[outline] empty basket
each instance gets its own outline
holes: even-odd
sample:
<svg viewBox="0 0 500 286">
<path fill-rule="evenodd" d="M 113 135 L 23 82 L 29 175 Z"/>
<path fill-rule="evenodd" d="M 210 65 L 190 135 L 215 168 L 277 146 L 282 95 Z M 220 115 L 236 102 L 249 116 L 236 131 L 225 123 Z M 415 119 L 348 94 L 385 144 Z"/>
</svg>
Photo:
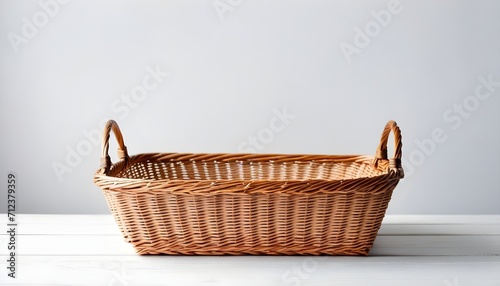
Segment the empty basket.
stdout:
<svg viewBox="0 0 500 286">
<path fill-rule="evenodd" d="M 138 254 L 168 254 L 231 255 L 254 254 L 283 255 L 367 255 L 372 246 L 386 211 L 393 190 L 404 175 L 401 164 L 402 146 L 400 129 L 394 121 L 389 121 L 384 129 L 375 156 L 355 155 L 303 155 L 154 153 L 129 156 L 117 123 L 111 119 L 104 129 L 103 150 L 100 169 L 94 174 L 94 181 L 103 191 L 110 209 L 126 241 L 132 243 Z M 115 135 L 119 146 L 118 153 L 120 161 L 112 164 L 108 153 L 111 130 Z M 395 153 L 392 159 L 387 158 L 387 141 L 392 130 L 395 141 Z"/>
</svg>

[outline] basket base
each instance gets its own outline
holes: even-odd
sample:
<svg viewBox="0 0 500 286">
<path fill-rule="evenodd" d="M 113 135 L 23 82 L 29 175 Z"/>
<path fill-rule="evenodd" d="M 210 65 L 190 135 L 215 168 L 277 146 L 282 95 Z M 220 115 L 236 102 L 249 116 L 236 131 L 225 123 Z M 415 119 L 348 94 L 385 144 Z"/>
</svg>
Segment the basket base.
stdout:
<svg viewBox="0 0 500 286">
<path fill-rule="evenodd" d="M 137 253 L 141 255 L 155 255 L 159 254 L 178 255 L 211 255 L 215 256 L 226 255 L 316 255 L 314 256 L 323 255 L 354 256 L 354 255 L 367 256 L 372 246 L 363 245 L 358 248 L 354 248 L 352 246 L 345 246 L 319 247 L 315 249 L 308 246 L 307 248 L 295 247 L 249 247 L 245 248 L 240 246 L 236 247 L 230 247 L 202 248 L 198 249 L 191 247 L 175 247 L 175 248 L 156 245 L 146 247 L 142 246 L 134 246 Z"/>
</svg>

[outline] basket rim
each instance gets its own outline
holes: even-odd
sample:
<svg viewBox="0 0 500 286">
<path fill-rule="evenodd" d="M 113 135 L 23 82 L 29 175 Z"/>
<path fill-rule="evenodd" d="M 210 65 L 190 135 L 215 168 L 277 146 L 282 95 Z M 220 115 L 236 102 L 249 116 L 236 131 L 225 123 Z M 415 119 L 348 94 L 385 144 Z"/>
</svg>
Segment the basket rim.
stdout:
<svg viewBox="0 0 500 286">
<path fill-rule="evenodd" d="M 156 161 L 185 162 L 193 161 L 198 162 L 243 162 L 251 164 L 255 162 L 292 163 L 302 162 L 307 163 L 340 163 L 344 162 L 372 165 L 371 163 L 375 157 L 370 155 L 335 155 L 313 154 L 284 154 L 234 153 L 182 153 L 178 152 L 164 153 L 153 152 L 151 153 L 142 153 L 130 156 L 127 160 L 121 160 L 116 162 L 111 165 L 110 171 L 120 171 L 129 167 L 131 161 L 134 163 L 151 160 L 150 157 L 164 157 L 164 159 Z M 404 177 L 401 173 L 396 172 L 389 168 L 385 168 L 380 175 L 341 179 L 296 179 L 290 180 L 248 179 L 244 180 L 238 179 L 159 179 L 144 179 L 117 177 L 107 174 L 103 174 L 100 169 L 96 170 L 94 177 L 97 185 L 99 185 L 98 181 L 104 180 L 113 181 L 118 184 L 137 183 L 152 184 L 188 182 L 195 184 L 203 184 L 210 183 L 214 184 L 235 183 L 259 183 L 270 182 L 291 184 L 296 183 L 315 183 L 334 182 L 347 183 L 364 179 L 382 179 L 387 176 L 387 180 L 398 180 Z M 192 157 L 205 157 L 208 159 L 192 159 Z M 124 188 L 125 186 L 116 184 L 116 188 Z M 299 160 L 307 157 L 309 160 Z M 275 160 L 268 160 L 271 158 L 275 158 Z M 218 158 L 218 160 L 213 160 L 213 158 Z M 383 161 L 390 162 L 388 159 Z M 183 157 L 186 159 L 178 159 Z"/>
<path fill-rule="evenodd" d="M 100 186 L 107 184 L 106 179 L 136 182 L 144 182 L 153 183 L 178 181 L 187 182 L 200 182 L 213 181 L 215 180 L 189 179 L 137 179 L 121 178 L 108 175 L 110 171 L 115 172 L 118 167 L 120 171 L 128 166 L 135 160 L 142 157 L 160 158 L 164 161 L 170 159 L 176 158 L 176 161 L 191 161 L 195 158 L 202 162 L 207 161 L 233 162 L 244 161 L 252 164 L 253 160 L 262 162 L 263 161 L 280 163 L 280 161 L 287 162 L 307 161 L 310 162 L 336 162 L 341 161 L 357 162 L 369 165 L 380 172 L 380 175 L 371 175 L 364 177 L 346 178 L 345 180 L 359 180 L 365 178 L 383 177 L 387 175 L 391 178 L 400 179 L 404 177 L 404 171 L 402 165 L 402 139 L 401 132 L 396 122 L 392 120 L 388 121 L 384 128 L 375 156 L 363 155 L 326 155 L 304 154 L 280 154 L 240 153 L 143 153 L 130 157 L 124 142 L 121 131 L 117 124 L 114 120 L 110 120 L 105 124 L 102 148 L 102 155 L 100 161 L 100 169 L 97 170 L 94 176 L 94 182 Z M 109 149 L 109 139 L 112 131 L 118 143 L 118 157 L 121 160 L 113 164 L 108 153 Z M 394 156 L 389 159 L 387 152 L 387 143 L 391 131 L 394 135 L 394 141 L 395 145 Z M 219 182 L 252 182 L 255 180 L 238 180 L 228 179 L 226 180 L 218 179 Z M 343 182 L 344 180 L 316 179 L 314 181 L 329 182 Z M 282 182 L 285 180 L 265 180 L 259 179 L 259 181 L 266 182 Z M 286 180 L 286 182 L 303 182 L 312 180 Z"/>
</svg>

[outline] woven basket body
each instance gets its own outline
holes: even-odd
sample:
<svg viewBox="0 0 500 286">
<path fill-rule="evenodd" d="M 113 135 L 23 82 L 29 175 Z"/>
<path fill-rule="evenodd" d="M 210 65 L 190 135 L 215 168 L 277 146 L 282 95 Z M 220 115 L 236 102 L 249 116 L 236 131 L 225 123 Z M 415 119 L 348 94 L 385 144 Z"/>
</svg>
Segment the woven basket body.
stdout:
<svg viewBox="0 0 500 286">
<path fill-rule="evenodd" d="M 314 255 L 367 255 L 378 232 L 393 191 L 404 174 L 400 163 L 401 153 L 401 137 L 399 129 L 393 121 L 389 122 L 384 130 L 376 156 L 277 155 L 239 154 L 190 154 L 168 153 L 142 154 L 128 157 L 120 130 L 114 121 L 109 121 L 105 130 L 102 166 L 94 175 L 94 181 L 103 191 L 110 209 L 126 241 L 132 243 L 139 254 L 190 254 L 213 255 L 231 254 Z M 111 165 L 108 154 L 110 130 L 113 130 L 119 143 L 120 162 Z M 396 151 L 394 158 L 387 159 L 387 139 L 391 130 L 395 133 Z"/>
</svg>

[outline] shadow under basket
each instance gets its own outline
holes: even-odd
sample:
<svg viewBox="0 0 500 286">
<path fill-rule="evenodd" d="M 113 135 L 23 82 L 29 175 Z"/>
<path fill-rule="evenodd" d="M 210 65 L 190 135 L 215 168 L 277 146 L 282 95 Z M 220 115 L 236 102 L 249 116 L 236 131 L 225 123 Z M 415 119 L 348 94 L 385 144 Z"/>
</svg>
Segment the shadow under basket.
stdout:
<svg viewBox="0 0 500 286">
<path fill-rule="evenodd" d="M 355 155 L 300 155 L 155 153 L 128 156 L 119 127 L 115 121 L 110 120 L 105 127 L 103 142 L 103 156 L 100 169 L 94 174 L 94 181 L 103 191 L 109 207 L 126 241 L 133 244 L 138 254 L 238 255 L 250 254 L 265 255 L 368 255 L 381 224 L 393 191 L 404 174 L 401 165 L 402 145 L 400 129 L 394 121 L 389 121 L 385 127 L 375 156 Z M 110 134 L 112 130 L 118 142 L 119 162 L 112 164 L 108 155 Z M 387 159 L 387 143 L 391 130 L 394 134 L 395 152 L 393 159 Z"/>
</svg>

